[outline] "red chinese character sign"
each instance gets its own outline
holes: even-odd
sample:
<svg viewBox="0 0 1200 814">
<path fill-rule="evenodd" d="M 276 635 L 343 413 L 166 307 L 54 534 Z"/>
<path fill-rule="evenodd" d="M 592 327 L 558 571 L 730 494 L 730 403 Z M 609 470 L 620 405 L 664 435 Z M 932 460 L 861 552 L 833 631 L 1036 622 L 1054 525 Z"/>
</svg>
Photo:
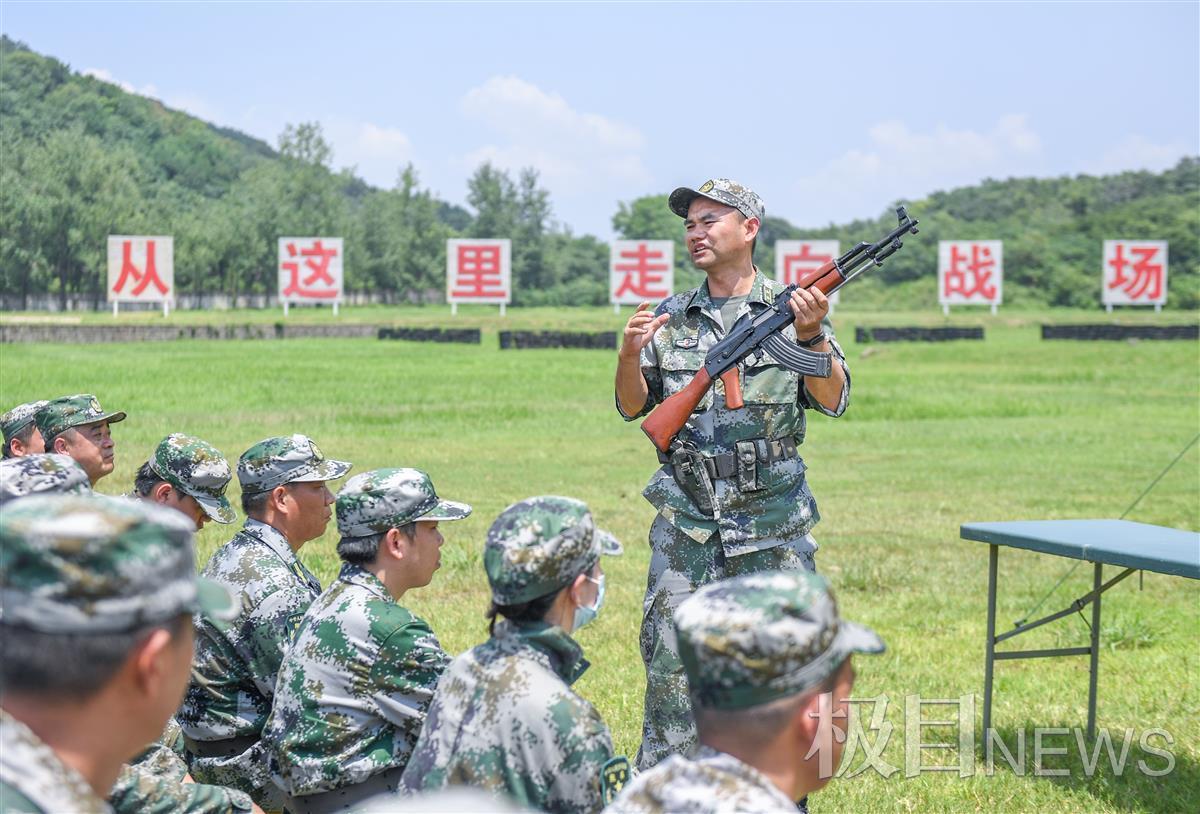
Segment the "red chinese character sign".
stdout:
<svg viewBox="0 0 1200 814">
<path fill-rule="evenodd" d="M 610 245 L 610 302 L 616 306 L 625 305 L 638 305 L 644 301 L 657 302 L 673 294 L 674 242 L 670 240 L 615 240 Z"/>
<path fill-rule="evenodd" d="M 173 258 L 173 236 L 115 236 L 109 235 L 107 243 L 107 300 L 112 302 L 114 316 L 118 313 L 119 301 L 162 303 L 165 316 L 168 311 L 170 302 L 174 301 Z"/>
<path fill-rule="evenodd" d="M 1003 276 L 1002 241 L 994 240 L 977 241 L 939 241 L 938 254 L 938 301 L 946 312 L 950 305 L 990 305 L 993 313 L 1002 302 L 1002 282 Z"/>
<path fill-rule="evenodd" d="M 1113 305 L 1154 305 L 1158 311 L 1167 299 L 1168 242 L 1162 241 L 1104 240 L 1103 245 L 1102 302 L 1110 312 Z"/>
<path fill-rule="evenodd" d="M 505 305 L 511 301 L 511 241 L 507 239 L 448 239 L 447 244 L 447 300 L 452 306 L 452 312 L 456 312 L 458 303 L 500 304 L 503 315 Z"/>
<path fill-rule="evenodd" d="M 279 300 L 283 303 L 285 316 L 290 304 L 315 304 L 324 303 L 333 305 L 335 314 L 343 296 L 344 272 L 343 238 L 317 237 L 281 237 L 278 242 L 279 272 L 278 282 Z"/>
<path fill-rule="evenodd" d="M 840 243 L 836 240 L 780 240 L 775 242 L 775 279 L 786 286 L 796 283 L 806 274 L 819 268 L 840 255 Z M 835 292 L 829 298 L 830 304 L 837 304 L 840 292 Z"/>
</svg>

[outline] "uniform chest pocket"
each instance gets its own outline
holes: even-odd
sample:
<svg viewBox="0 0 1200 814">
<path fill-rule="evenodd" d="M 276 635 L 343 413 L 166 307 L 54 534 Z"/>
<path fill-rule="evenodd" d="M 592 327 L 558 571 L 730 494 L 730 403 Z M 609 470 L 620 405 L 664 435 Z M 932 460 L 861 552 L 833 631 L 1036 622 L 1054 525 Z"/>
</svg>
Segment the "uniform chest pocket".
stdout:
<svg viewBox="0 0 1200 814">
<path fill-rule="evenodd" d="M 704 366 L 706 352 L 693 348 L 671 347 L 660 354 L 660 368 L 662 373 L 664 398 L 675 394 L 687 386 Z M 701 412 L 709 408 L 713 401 L 713 390 L 710 386 L 693 412 Z"/>
<path fill-rule="evenodd" d="M 761 356 L 748 358 L 744 364 L 743 393 L 744 401 L 748 404 L 779 404 L 796 402 L 799 384 L 799 374 L 787 369 L 768 353 L 764 351 Z"/>
</svg>

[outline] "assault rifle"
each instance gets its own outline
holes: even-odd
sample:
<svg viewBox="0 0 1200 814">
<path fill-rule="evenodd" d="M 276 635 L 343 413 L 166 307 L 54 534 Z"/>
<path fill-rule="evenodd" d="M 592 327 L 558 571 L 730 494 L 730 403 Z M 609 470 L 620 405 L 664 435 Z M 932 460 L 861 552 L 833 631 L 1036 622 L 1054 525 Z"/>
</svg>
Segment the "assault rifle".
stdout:
<svg viewBox="0 0 1200 814">
<path fill-rule="evenodd" d="M 901 237 L 908 233 L 917 234 L 917 222 L 908 216 L 904 207 L 897 207 L 899 226 L 876 243 L 860 242 L 845 254 L 804 275 L 778 295 L 771 307 L 754 316 L 746 315 L 735 322 L 725 337 L 707 353 L 704 366 L 687 386 L 659 404 L 640 426 L 661 452 L 667 452 L 674 437 L 679 432 L 714 380 L 719 378 L 724 382 L 726 407 L 733 409 L 743 407 L 743 401 L 737 365 L 749 356 L 768 352 L 785 367 L 804 376 L 830 377 L 832 369 L 831 354 L 812 352 L 785 338 L 780 332 L 796 319 L 788 304 L 793 291 L 798 288 L 817 289 L 829 296 L 871 266 L 879 266 L 902 246 Z"/>
</svg>

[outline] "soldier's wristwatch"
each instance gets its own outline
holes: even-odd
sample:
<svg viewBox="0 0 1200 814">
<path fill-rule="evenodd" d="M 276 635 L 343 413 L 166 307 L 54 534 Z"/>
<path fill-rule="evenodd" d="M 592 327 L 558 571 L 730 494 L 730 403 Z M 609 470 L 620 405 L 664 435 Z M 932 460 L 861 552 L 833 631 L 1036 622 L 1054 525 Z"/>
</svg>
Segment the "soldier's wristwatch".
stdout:
<svg viewBox="0 0 1200 814">
<path fill-rule="evenodd" d="M 825 341 L 826 337 L 825 333 L 822 331 L 815 336 L 807 340 L 797 340 L 797 344 L 806 348 L 813 348 Z"/>
</svg>

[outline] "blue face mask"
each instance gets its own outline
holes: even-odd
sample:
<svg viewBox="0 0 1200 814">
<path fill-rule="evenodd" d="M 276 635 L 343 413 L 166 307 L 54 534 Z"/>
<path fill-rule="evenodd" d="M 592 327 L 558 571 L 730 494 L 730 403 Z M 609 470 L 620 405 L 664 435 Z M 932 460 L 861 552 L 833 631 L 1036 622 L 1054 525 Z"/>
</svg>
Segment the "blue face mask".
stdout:
<svg viewBox="0 0 1200 814">
<path fill-rule="evenodd" d="M 573 631 L 577 631 L 596 618 L 603 604 L 605 593 L 605 576 L 603 573 L 598 580 L 588 576 L 584 578 L 598 585 L 597 595 L 593 606 L 580 606 L 575 609 L 573 624 Z"/>
</svg>

